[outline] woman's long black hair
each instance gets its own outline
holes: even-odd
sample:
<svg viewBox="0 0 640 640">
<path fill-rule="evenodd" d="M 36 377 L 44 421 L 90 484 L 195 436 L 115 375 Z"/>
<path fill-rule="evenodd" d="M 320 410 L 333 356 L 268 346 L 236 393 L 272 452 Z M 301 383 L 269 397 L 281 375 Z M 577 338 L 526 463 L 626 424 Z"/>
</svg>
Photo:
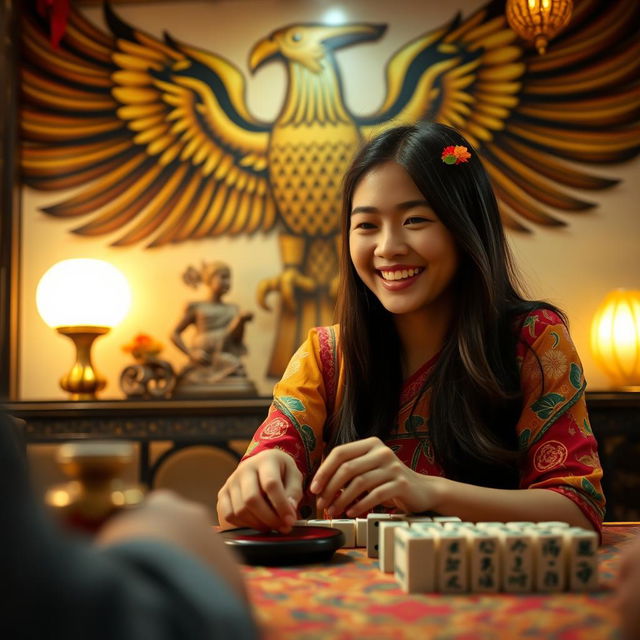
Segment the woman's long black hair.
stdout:
<svg viewBox="0 0 640 640">
<path fill-rule="evenodd" d="M 391 316 L 357 275 L 349 254 L 349 233 L 353 194 L 363 176 L 384 162 L 395 161 L 406 170 L 437 215 L 453 236 L 460 254 L 456 278 L 454 319 L 434 368 L 425 385 L 431 392 L 429 428 L 436 459 L 449 478 L 491 486 L 517 487 L 518 446 L 515 427 L 522 408 L 519 375 L 515 352 L 518 335 L 517 318 L 539 307 L 554 308 L 549 305 L 524 299 L 518 292 L 518 281 L 506 242 L 496 199 L 486 172 L 476 150 L 453 128 L 433 122 L 389 129 L 364 146 L 345 175 L 343 190 L 341 275 L 337 309 L 346 377 L 344 401 L 332 421 L 330 447 L 372 435 L 385 438 L 396 424 L 402 380 L 400 341 Z M 472 155 L 468 162 L 449 166 L 440 160 L 444 147 L 465 145 Z"/>
</svg>

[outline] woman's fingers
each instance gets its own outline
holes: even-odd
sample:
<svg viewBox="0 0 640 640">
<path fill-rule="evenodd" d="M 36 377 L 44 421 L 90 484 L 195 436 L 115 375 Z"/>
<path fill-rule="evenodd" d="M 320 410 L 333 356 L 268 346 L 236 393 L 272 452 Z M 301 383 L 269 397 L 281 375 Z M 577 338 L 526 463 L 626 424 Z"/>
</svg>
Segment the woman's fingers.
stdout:
<svg viewBox="0 0 640 640">
<path fill-rule="evenodd" d="M 263 530 L 276 529 L 286 533 L 290 530 L 297 516 L 297 505 L 302 495 L 302 475 L 291 457 L 282 452 L 270 451 L 258 455 L 241 463 L 218 494 L 218 514 L 221 522 L 239 526 L 246 526 Z"/>
<path fill-rule="evenodd" d="M 239 488 L 239 496 L 241 515 L 245 516 L 258 522 L 265 528 L 270 529 L 278 529 L 281 525 L 281 519 L 276 511 L 273 509 L 268 497 L 265 493 L 261 468 L 258 468 L 257 473 L 246 474 L 240 479 Z"/>
<path fill-rule="evenodd" d="M 367 454 L 381 448 L 386 448 L 379 439 L 374 437 L 335 447 L 320 466 L 315 475 L 310 486 L 310 491 L 319 496 L 318 506 L 322 508 L 331 502 L 336 493 L 346 485 L 355 475 L 369 470 L 374 462 Z"/>
<path fill-rule="evenodd" d="M 345 445 L 345 450 L 337 452 L 334 461 L 327 459 L 331 466 L 327 468 L 335 469 L 333 476 L 324 485 L 324 489 L 318 493 L 318 508 L 327 508 L 334 502 L 339 499 L 344 506 L 356 498 L 359 492 L 369 490 L 372 486 L 363 486 L 361 482 L 357 482 L 344 498 L 338 494 L 353 482 L 360 476 L 372 470 L 385 471 L 385 476 L 374 476 L 381 482 L 390 475 L 402 473 L 402 465 L 393 452 L 377 438 L 370 438 L 366 441 L 366 447 L 352 447 Z M 358 454 L 356 458 L 352 456 Z"/>
<path fill-rule="evenodd" d="M 317 504 L 319 509 L 328 508 L 338 501 L 343 502 L 343 495 L 351 483 L 362 484 L 361 478 L 368 472 L 377 468 L 375 456 L 369 453 L 358 458 L 349 460 L 340 465 L 332 478 L 327 482 L 323 491 L 318 495 Z M 363 487 L 364 491 L 370 487 Z"/>
<path fill-rule="evenodd" d="M 350 506 L 346 513 L 347 517 L 354 518 L 362 514 L 369 511 L 378 505 L 386 501 L 391 500 L 397 495 L 398 488 L 393 481 L 379 485 L 360 500 L 354 504 Z"/>
<path fill-rule="evenodd" d="M 231 483 L 228 488 L 228 493 L 231 505 L 231 515 L 227 520 L 237 526 L 249 527 L 261 530 L 268 530 L 269 526 L 254 517 L 246 508 L 242 495 L 239 483 Z"/>
<path fill-rule="evenodd" d="M 298 513 L 297 508 L 303 496 L 303 477 L 294 460 L 290 458 L 287 464 L 284 476 L 284 487 L 287 500 L 291 506 L 294 516 L 297 518 Z"/>
<path fill-rule="evenodd" d="M 334 497 L 333 501 L 326 506 L 329 516 L 332 517 L 345 512 L 349 506 L 359 500 L 362 495 L 371 491 L 389 479 L 389 474 L 383 469 L 372 468 L 370 471 L 356 474 L 353 478 L 343 490 Z"/>
<path fill-rule="evenodd" d="M 258 469 L 259 483 L 264 496 L 268 498 L 270 504 L 269 509 L 272 515 L 269 521 L 271 528 L 277 529 L 285 533 L 290 531 L 296 518 L 296 511 L 289 498 L 294 496 L 288 495 L 284 479 L 290 471 L 287 466 L 288 460 L 282 459 L 282 461 L 273 461 L 263 465 Z M 291 485 L 295 486 L 295 482 L 289 482 L 289 491 L 295 490 Z"/>
<path fill-rule="evenodd" d="M 225 488 L 224 488 L 219 491 L 217 499 L 217 510 L 219 525 L 224 529 L 230 528 L 236 524 L 229 519 L 234 517 L 229 496 Z"/>
</svg>

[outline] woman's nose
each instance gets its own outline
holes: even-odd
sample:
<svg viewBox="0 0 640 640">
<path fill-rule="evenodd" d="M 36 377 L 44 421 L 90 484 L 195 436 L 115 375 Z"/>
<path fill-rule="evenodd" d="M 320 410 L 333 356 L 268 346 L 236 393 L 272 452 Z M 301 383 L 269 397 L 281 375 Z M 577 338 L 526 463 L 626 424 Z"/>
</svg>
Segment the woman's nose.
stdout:
<svg viewBox="0 0 640 640">
<path fill-rule="evenodd" d="M 408 252 L 408 248 L 404 236 L 401 231 L 390 228 L 381 230 L 375 252 L 376 256 L 389 258 L 398 255 L 404 255 Z"/>
</svg>

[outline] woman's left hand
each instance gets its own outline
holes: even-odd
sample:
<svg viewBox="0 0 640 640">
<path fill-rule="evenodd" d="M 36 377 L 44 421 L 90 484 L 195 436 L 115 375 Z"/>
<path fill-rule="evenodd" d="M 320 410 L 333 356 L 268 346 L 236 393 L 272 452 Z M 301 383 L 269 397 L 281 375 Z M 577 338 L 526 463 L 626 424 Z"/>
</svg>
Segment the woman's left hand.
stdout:
<svg viewBox="0 0 640 640">
<path fill-rule="evenodd" d="M 355 517 L 381 504 L 393 506 L 404 512 L 421 512 L 432 508 L 436 500 L 430 481 L 430 477 L 413 471 L 400 461 L 392 450 L 376 437 L 372 437 L 335 447 L 319 467 L 310 486 L 310 491 L 318 496 L 317 505 L 319 509 L 327 509 L 330 517 L 346 512 L 347 517 Z"/>
</svg>

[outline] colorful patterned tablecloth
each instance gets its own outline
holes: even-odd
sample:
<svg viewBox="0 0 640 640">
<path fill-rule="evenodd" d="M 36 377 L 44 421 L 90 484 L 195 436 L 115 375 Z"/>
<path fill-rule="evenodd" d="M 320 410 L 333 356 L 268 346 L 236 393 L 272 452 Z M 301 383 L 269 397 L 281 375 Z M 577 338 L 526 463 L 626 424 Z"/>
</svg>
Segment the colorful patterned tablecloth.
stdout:
<svg viewBox="0 0 640 640">
<path fill-rule="evenodd" d="M 402 591 L 392 575 L 379 572 L 377 559 L 368 558 L 364 549 L 341 549 L 330 563 L 295 567 L 244 567 L 249 593 L 265 640 L 486 640 L 614 640 L 619 639 L 617 614 L 612 591 L 622 548 L 635 536 L 640 535 L 640 523 L 606 525 L 599 560 L 600 590 L 590 593 L 529 594 L 525 595 L 497 594 L 457 595 L 428 594 L 408 595 Z"/>
</svg>

